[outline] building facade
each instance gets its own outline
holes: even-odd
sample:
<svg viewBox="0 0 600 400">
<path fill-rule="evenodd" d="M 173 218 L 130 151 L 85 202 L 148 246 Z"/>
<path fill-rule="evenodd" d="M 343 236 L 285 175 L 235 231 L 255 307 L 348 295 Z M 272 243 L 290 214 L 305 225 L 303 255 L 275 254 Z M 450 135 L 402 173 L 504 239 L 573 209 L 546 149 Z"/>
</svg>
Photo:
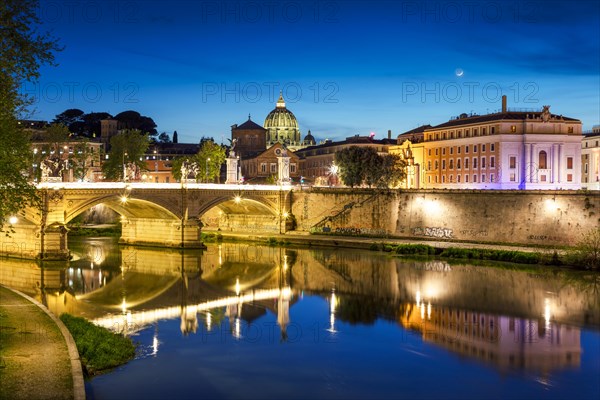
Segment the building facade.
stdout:
<svg viewBox="0 0 600 400">
<path fill-rule="evenodd" d="M 242 159 L 254 156 L 264 151 L 267 147 L 267 129 L 266 129 L 252 121 L 249 114 L 247 121 L 239 125 L 232 125 L 231 130 L 232 143 L 235 143 L 235 154 Z"/>
<path fill-rule="evenodd" d="M 278 179 L 278 158 L 287 153 L 287 156 L 290 157 L 289 171 L 290 177 L 293 181 L 298 182 L 301 175 L 301 159 L 296 153 L 286 150 L 284 146 L 280 143 L 276 143 L 268 149 L 261 153 L 252 157 L 241 158 L 241 168 L 242 176 L 245 182 L 266 183 L 264 182 L 275 183 Z"/>
<path fill-rule="evenodd" d="M 581 164 L 582 188 L 590 190 L 600 190 L 600 126 L 596 126 L 591 133 L 583 135 L 581 154 Z"/>
<path fill-rule="evenodd" d="M 505 100 L 501 112 L 480 116 L 470 116 L 463 114 L 457 118 L 425 130 L 423 140 L 424 159 L 419 178 L 423 188 L 480 189 L 579 189 L 581 185 L 581 124 L 579 120 L 550 113 L 549 106 L 544 106 L 543 110 L 538 112 L 515 112 L 507 110 Z"/>
</svg>

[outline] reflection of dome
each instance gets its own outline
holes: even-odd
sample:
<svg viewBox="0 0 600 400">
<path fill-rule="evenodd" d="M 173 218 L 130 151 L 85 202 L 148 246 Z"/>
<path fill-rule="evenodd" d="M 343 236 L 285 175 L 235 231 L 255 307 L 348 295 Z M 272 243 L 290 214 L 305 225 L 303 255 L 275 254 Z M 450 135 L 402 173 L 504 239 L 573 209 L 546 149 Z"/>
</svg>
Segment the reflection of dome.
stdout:
<svg viewBox="0 0 600 400">
<path fill-rule="evenodd" d="M 300 144 L 300 132 L 297 120 L 293 113 L 286 108 L 282 94 L 281 93 L 277 103 L 276 108 L 269 113 L 264 122 L 264 128 L 267 129 L 267 146 L 270 146 L 278 142 L 288 145 L 297 146 Z"/>
<path fill-rule="evenodd" d="M 309 130 L 303 141 L 303 146 L 311 146 L 316 144 L 315 138 L 312 135 L 310 130 Z"/>
</svg>

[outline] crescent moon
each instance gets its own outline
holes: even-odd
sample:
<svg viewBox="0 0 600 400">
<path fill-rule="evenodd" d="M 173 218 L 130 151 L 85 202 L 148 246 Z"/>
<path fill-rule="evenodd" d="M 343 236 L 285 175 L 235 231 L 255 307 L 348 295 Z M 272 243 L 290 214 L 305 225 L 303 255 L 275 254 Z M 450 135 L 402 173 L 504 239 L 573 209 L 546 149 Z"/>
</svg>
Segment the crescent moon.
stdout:
<svg viewBox="0 0 600 400">
<path fill-rule="evenodd" d="M 460 68 L 457 68 L 455 71 L 456 76 L 458 77 L 462 77 L 464 75 L 464 71 Z"/>
</svg>

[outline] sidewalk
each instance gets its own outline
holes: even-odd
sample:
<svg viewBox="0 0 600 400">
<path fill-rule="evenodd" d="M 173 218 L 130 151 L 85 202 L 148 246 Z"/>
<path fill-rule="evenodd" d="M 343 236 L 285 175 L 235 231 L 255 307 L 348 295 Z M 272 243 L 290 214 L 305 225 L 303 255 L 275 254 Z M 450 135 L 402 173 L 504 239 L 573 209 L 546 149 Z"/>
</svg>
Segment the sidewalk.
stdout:
<svg viewBox="0 0 600 400">
<path fill-rule="evenodd" d="M 522 245 L 504 245 L 479 243 L 446 241 L 387 238 L 375 238 L 355 236 L 313 235 L 306 233 L 292 233 L 293 231 L 282 234 L 240 233 L 236 232 L 211 230 L 207 229 L 202 233 L 209 233 L 220 234 L 225 238 L 242 241 L 265 241 L 269 238 L 273 238 L 293 245 L 348 248 L 361 249 L 370 249 L 371 245 L 384 243 L 389 244 L 421 244 L 439 248 L 447 248 L 451 247 L 469 249 L 489 249 L 528 252 L 552 253 L 555 249 L 539 247 L 530 247 Z M 564 251 L 556 250 L 560 254 Z"/>
<path fill-rule="evenodd" d="M 73 340 L 63 324 L 40 304 L 33 299 L 0 285 L 0 399 L 85 399 L 85 394 L 80 362 Z"/>
</svg>

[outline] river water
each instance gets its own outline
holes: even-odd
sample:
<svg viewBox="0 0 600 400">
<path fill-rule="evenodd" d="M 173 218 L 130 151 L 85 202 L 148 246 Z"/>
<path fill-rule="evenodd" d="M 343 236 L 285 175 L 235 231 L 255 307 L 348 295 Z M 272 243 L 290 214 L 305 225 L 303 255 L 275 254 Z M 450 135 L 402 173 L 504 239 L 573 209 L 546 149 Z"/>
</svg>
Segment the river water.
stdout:
<svg viewBox="0 0 600 400">
<path fill-rule="evenodd" d="M 381 253 L 343 249 L 295 249 L 235 243 L 209 244 L 206 251 L 185 251 L 119 246 L 110 238 L 73 238 L 69 245 L 76 258 L 68 263 L 37 262 L 0 258 L 0 282 L 38 298 L 57 314 L 68 312 L 130 336 L 139 344 L 136 359 L 121 367 L 85 382 L 89 399 L 220 398 L 358 398 L 600 398 L 600 275 L 545 268 L 451 264 L 440 260 L 416 261 Z"/>
</svg>

